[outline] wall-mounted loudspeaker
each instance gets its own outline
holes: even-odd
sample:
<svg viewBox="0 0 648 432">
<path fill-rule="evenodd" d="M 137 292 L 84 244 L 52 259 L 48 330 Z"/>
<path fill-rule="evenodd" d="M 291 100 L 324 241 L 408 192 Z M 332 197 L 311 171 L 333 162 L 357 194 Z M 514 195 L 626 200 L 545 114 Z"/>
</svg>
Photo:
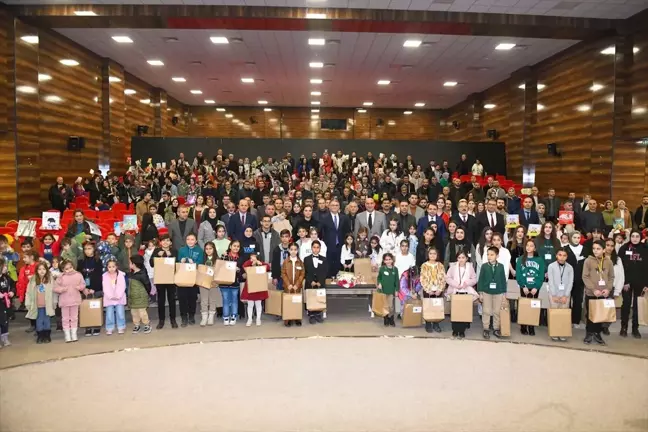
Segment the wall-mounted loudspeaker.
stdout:
<svg viewBox="0 0 648 432">
<path fill-rule="evenodd" d="M 558 157 L 562 155 L 561 151 L 559 149 L 558 145 L 555 143 L 549 143 L 551 144 L 547 144 L 547 150 L 549 155 L 553 156 Z"/>
<path fill-rule="evenodd" d="M 85 140 L 83 137 L 73 136 L 69 136 L 67 146 L 68 150 L 73 151 L 79 151 L 84 148 L 85 148 Z"/>
<path fill-rule="evenodd" d="M 138 137 L 144 135 L 148 133 L 149 127 L 145 125 L 138 125 L 136 129 Z"/>
<path fill-rule="evenodd" d="M 382 118 L 378 118 L 376 121 L 376 126 L 380 127 L 384 126 L 384 120 Z"/>
<path fill-rule="evenodd" d="M 491 140 L 496 140 L 498 139 L 500 135 L 498 131 L 495 129 L 489 129 L 486 134 L 488 138 L 493 139 Z"/>
<path fill-rule="evenodd" d="M 174 126 L 178 124 L 179 120 L 179 117 L 175 116 L 173 116 L 171 120 L 171 121 Z"/>
<path fill-rule="evenodd" d="M 250 124 L 255 125 L 253 124 L 258 124 L 258 121 L 256 117 L 254 116 L 250 116 L 249 119 Z"/>
<path fill-rule="evenodd" d="M 460 128 L 460 123 L 457 121 L 452 121 L 452 127 L 453 125 L 454 129 L 459 130 Z"/>
</svg>

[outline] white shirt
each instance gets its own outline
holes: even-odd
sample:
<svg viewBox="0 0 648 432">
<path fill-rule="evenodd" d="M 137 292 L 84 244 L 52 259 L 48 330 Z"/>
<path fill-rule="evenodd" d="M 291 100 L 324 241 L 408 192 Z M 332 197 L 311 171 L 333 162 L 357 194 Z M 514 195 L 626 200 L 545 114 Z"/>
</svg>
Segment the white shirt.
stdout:
<svg viewBox="0 0 648 432">
<path fill-rule="evenodd" d="M 293 263 L 292 268 L 292 279 L 294 282 L 295 278 L 296 266 L 297 257 L 289 257 L 289 258 L 292 262 Z"/>
<path fill-rule="evenodd" d="M 312 255 L 311 246 L 312 240 L 307 238 L 302 242 L 298 242 L 300 243 L 299 250 L 299 258 L 303 261 L 307 256 Z M 327 247 L 325 243 L 321 240 L 319 240 L 320 244 L 320 255 L 326 256 L 327 251 Z"/>
<path fill-rule="evenodd" d="M 341 251 L 340 260 L 341 264 L 346 264 L 346 260 L 351 260 L 351 264 L 353 264 L 354 256 L 353 252 L 351 250 L 347 245 L 343 245 Z"/>
<path fill-rule="evenodd" d="M 395 255 L 397 253 L 401 253 L 398 249 L 401 241 L 405 239 L 405 237 L 403 233 L 396 235 L 387 229 L 383 233 L 380 239 L 380 245 L 382 248 L 382 254 L 391 253 Z"/>
<path fill-rule="evenodd" d="M 410 253 L 403 255 L 399 250 L 395 257 L 395 266 L 398 270 L 399 278 L 402 276 L 403 272 L 408 270 L 411 267 L 416 265 L 416 260 L 414 256 Z"/>
<path fill-rule="evenodd" d="M 495 228 L 494 227 L 497 223 L 497 214 L 495 213 L 486 212 L 488 223 L 491 228 Z"/>
</svg>

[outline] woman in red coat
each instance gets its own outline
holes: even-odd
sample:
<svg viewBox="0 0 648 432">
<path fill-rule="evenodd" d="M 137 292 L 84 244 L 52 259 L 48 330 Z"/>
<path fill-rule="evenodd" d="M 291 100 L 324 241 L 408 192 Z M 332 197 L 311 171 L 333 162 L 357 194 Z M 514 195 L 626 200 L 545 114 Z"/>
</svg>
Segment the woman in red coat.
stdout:
<svg viewBox="0 0 648 432">
<path fill-rule="evenodd" d="M 256 325 L 261 326 L 262 301 L 269 297 L 267 290 L 265 291 L 253 293 L 248 293 L 248 283 L 246 279 L 241 296 L 241 301 L 247 301 L 247 313 L 248 319 L 246 325 L 248 327 L 252 325 L 253 311 L 256 305 Z M 264 266 L 267 274 L 270 274 L 270 265 L 259 260 L 256 252 L 252 252 L 248 260 L 243 263 L 243 269 L 253 266 Z M 242 277 L 246 278 L 246 274 L 244 272 Z"/>
</svg>

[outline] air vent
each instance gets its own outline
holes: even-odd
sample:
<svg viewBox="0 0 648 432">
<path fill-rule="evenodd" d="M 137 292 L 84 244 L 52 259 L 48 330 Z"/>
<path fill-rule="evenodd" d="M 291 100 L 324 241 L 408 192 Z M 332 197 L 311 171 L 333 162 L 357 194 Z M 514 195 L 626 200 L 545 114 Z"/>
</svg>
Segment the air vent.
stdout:
<svg viewBox="0 0 648 432">
<path fill-rule="evenodd" d="M 179 39 L 176 37 L 162 37 L 163 41 L 167 43 L 174 43 L 179 42 Z"/>
<path fill-rule="evenodd" d="M 326 63 L 325 62 L 324 67 L 328 68 L 335 67 L 335 64 L 333 63 Z"/>
<path fill-rule="evenodd" d="M 243 39 L 241 38 L 230 38 L 228 39 L 230 43 L 242 43 L 243 41 Z"/>
<path fill-rule="evenodd" d="M 329 39 L 331 40 L 326 40 L 326 44 L 333 45 L 338 45 L 342 42 L 340 40 L 334 39 Z"/>
<path fill-rule="evenodd" d="M 200 61 L 192 61 L 188 63 L 190 64 L 188 65 L 193 66 L 203 66 L 203 63 Z"/>
<path fill-rule="evenodd" d="M 249 66 L 254 66 L 257 64 L 253 61 L 248 61 L 244 63 L 246 64 L 244 65 Z"/>
</svg>

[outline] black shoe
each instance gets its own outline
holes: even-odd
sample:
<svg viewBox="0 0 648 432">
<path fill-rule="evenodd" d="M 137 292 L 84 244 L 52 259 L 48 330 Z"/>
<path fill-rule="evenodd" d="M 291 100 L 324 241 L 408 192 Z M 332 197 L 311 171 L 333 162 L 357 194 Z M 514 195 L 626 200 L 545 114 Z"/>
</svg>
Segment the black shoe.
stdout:
<svg viewBox="0 0 648 432">
<path fill-rule="evenodd" d="M 88 328 L 85 331 L 85 337 L 91 337 L 92 335 L 92 329 Z"/>
<path fill-rule="evenodd" d="M 312 325 L 316 323 L 315 317 L 314 316 L 310 316 L 309 319 L 309 323 Z"/>
<path fill-rule="evenodd" d="M 627 327 L 623 327 L 623 325 L 620 331 L 620 336 L 623 337 L 627 337 L 628 333 L 627 331 Z"/>
<path fill-rule="evenodd" d="M 188 324 L 190 325 L 194 325 L 196 324 L 195 317 L 196 316 L 190 316 L 188 319 Z"/>
<path fill-rule="evenodd" d="M 43 343 L 43 340 L 44 338 L 42 334 L 43 332 L 38 331 L 37 333 L 36 331 L 37 338 L 36 343 L 39 344 Z"/>
<path fill-rule="evenodd" d="M 63 330 L 62 325 L 62 320 L 57 319 L 56 331 L 61 331 Z"/>
<path fill-rule="evenodd" d="M 390 322 L 388 317 L 384 317 L 383 319 L 384 323 L 383 321 L 385 327 L 389 326 Z"/>
<path fill-rule="evenodd" d="M 284 325 L 287 327 L 291 327 L 292 325 L 292 321 L 288 320 L 289 321 L 284 321 Z"/>
<path fill-rule="evenodd" d="M 160 320 L 157 325 L 156 328 L 157 330 L 158 328 L 158 330 L 163 328 L 165 324 L 165 321 L 164 320 Z"/>
<path fill-rule="evenodd" d="M 392 315 L 390 318 L 389 316 L 389 323 L 391 327 L 395 327 L 395 319 Z"/>
<path fill-rule="evenodd" d="M 178 327 L 178 325 L 175 318 L 171 318 L 173 319 L 170 319 L 170 323 L 172 328 L 177 329 Z"/>
<path fill-rule="evenodd" d="M 97 328 L 96 328 L 92 331 L 92 335 L 95 336 L 99 336 L 101 332 L 101 330 Z"/>
<path fill-rule="evenodd" d="M 441 328 L 439 323 L 433 323 L 433 330 L 438 333 L 442 332 L 442 328 Z"/>
<path fill-rule="evenodd" d="M 633 329 L 632 332 L 632 336 L 636 339 L 641 339 L 642 336 L 641 335 L 638 329 Z"/>
<path fill-rule="evenodd" d="M 45 331 L 44 343 L 50 343 L 51 341 L 51 330 L 47 331 Z"/>
<path fill-rule="evenodd" d="M 521 334 L 524 335 L 528 335 L 529 333 L 526 325 L 522 325 L 521 328 Z"/>
<path fill-rule="evenodd" d="M 604 346 L 606 345 L 605 341 L 604 341 L 599 333 L 594 333 L 593 338 L 594 341 L 598 344 Z"/>
<path fill-rule="evenodd" d="M 484 330 L 483 333 L 483 338 L 487 340 L 491 339 L 490 338 L 490 331 L 488 330 Z"/>
<path fill-rule="evenodd" d="M 27 333 L 31 333 L 35 331 L 35 326 L 31 324 L 29 328 L 24 331 Z"/>
<path fill-rule="evenodd" d="M 315 316 L 315 318 L 316 322 L 321 323 L 323 323 L 323 315 L 324 314 L 320 313 Z"/>
<path fill-rule="evenodd" d="M 425 331 L 428 333 L 432 333 L 433 331 L 432 323 L 428 322 L 426 322 L 425 325 Z"/>
<path fill-rule="evenodd" d="M 493 334 L 496 338 L 500 339 L 504 336 L 502 336 L 500 330 L 495 330 L 493 333 Z"/>
<path fill-rule="evenodd" d="M 610 334 L 609 328 L 605 327 L 603 327 L 602 330 L 602 334 L 607 336 L 611 335 Z"/>
<path fill-rule="evenodd" d="M 458 337 L 458 332 L 453 331 L 452 334 L 452 336 L 453 338 Z"/>
<path fill-rule="evenodd" d="M 188 323 L 188 321 L 187 317 L 182 317 L 181 320 L 181 327 L 187 327 Z"/>
<path fill-rule="evenodd" d="M 587 333 L 585 338 L 584 338 L 583 342 L 588 345 L 592 343 L 594 337 L 592 333 Z"/>
<path fill-rule="evenodd" d="M 535 336 L 535 331 L 533 326 L 529 326 L 528 329 L 528 334 L 531 336 Z"/>
<path fill-rule="evenodd" d="M 301 327 L 302 326 L 302 322 L 301 320 L 297 320 L 296 319 L 295 324 L 297 327 Z"/>
<path fill-rule="evenodd" d="M 459 337 L 460 339 L 464 339 L 465 337 L 465 332 L 459 332 Z"/>
</svg>

